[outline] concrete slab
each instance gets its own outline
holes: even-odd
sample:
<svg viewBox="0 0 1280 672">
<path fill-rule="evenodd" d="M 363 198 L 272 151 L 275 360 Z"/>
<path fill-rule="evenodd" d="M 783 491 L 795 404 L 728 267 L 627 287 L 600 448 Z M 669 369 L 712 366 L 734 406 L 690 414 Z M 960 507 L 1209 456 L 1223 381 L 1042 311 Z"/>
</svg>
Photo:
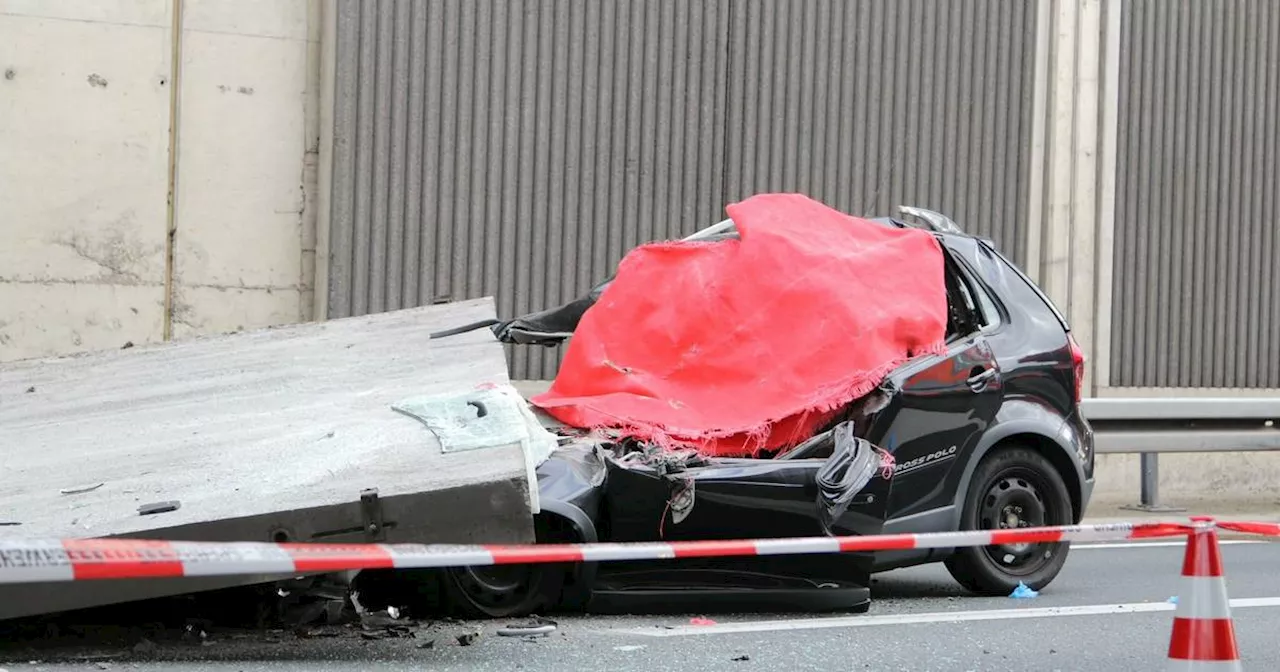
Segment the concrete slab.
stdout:
<svg viewBox="0 0 1280 672">
<path fill-rule="evenodd" d="M 492 301 L 486 299 L 349 319 L 57 359 L 24 361 L 0 366 L 0 449 L 5 467 L 0 476 L 0 517 L 22 525 L 0 527 L 0 537 L 71 537 L 148 534 L 185 528 L 183 537 L 202 538 L 196 527 L 239 518 L 357 503 L 363 488 L 377 488 L 383 498 L 410 497 L 425 491 L 495 486 L 492 501 L 480 511 L 451 510 L 447 526 L 401 521 L 414 534 L 393 534 L 403 541 L 514 541 L 527 536 L 529 514 L 524 460 L 518 445 L 445 455 L 424 424 L 393 411 L 390 405 L 407 397 L 469 389 L 481 383 L 508 383 L 503 350 L 487 330 L 429 342 L 430 331 L 494 316 Z M 331 531 L 302 517 L 289 535 L 298 541 L 333 536 Z M 181 501 L 180 510 L 141 517 L 138 505 L 165 500 Z M 101 483 L 101 488 L 79 494 L 62 494 L 61 490 Z M 265 533 L 233 535 L 245 539 L 265 539 Z M 496 527 L 489 522 L 495 516 L 510 521 Z"/>
<path fill-rule="evenodd" d="M 529 478 L 524 454 L 517 444 L 445 454 L 426 424 L 393 410 L 392 404 L 414 396 L 467 391 L 481 384 L 508 384 L 504 350 L 487 329 L 432 342 L 431 332 L 496 316 L 492 298 L 346 319 L 75 356 L 0 364 L 0 524 L 0 539 L 122 536 L 178 540 L 439 543 L 525 543 L 533 541 Z M 269 576 L 214 581 L 174 581 L 130 587 L 121 583 L 12 586 L 0 591 L 0 618 L 267 580 Z M 366 488 L 378 489 L 385 537 L 368 537 L 359 498 Z M 167 500 L 181 504 L 176 510 L 143 516 L 138 507 Z"/>
</svg>

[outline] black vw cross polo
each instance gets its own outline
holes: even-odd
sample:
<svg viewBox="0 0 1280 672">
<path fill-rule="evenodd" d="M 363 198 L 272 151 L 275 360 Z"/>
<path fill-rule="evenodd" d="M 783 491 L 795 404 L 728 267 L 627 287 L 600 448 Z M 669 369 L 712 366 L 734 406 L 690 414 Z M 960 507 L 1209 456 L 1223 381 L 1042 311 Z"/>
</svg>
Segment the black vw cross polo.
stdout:
<svg viewBox="0 0 1280 672">
<path fill-rule="evenodd" d="M 1093 434 L 1080 410 L 1085 358 L 1062 315 L 1040 289 L 989 240 L 966 235 L 946 216 L 918 208 L 902 208 L 902 214 L 924 222 L 944 249 L 949 314 L 946 353 L 914 358 L 892 372 L 873 393 L 848 405 L 825 431 L 790 449 L 754 458 L 712 458 L 659 451 L 631 441 L 605 442 L 584 436 L 568 439 L 537 469 L 541 507 L 535 523 L 539 543 L 668 541 L 935 532 L 1074 524 L 1081 520 L 1093 488 Z M 977 594 L 1008 595 L 1020 582 L 1038 591 L 1053 582 L 1067 558 L 1069 543 L 1041 543 L 955 549 L 915 549 L 884 552 L 461 568 L 435 574 L 451 607 L 468 616 L 504 617 L 567 607 L 595 611 L 705 611 L 717 603 L 728 609 L 866 610 L 871 573 L 941 561 L 960 584 Z M 553 346 L 570 337 L 584 311 L 599 297 L 607 281 L 572 303 L 491 326 L 503 342 Z M 736 235 L 729 220 L 696 233 L 692 238 L 711 239 Z M 575 432 L 544 416 L 546 427 L 569 438 Z M 867 480 L 850 477 L 875 460 L 875 473 Z M 901 218 L 879 218 L 884 226 L 909 227 Z"/>
</svg>

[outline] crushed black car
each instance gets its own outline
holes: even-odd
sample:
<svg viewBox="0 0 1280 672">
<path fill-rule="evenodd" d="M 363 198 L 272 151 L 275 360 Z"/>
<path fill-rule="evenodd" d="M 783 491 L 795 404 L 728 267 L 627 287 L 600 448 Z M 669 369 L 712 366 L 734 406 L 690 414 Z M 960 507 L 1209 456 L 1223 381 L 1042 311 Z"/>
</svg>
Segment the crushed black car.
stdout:
<svg viewBox="0 0 1280 672">
<path fill-rule="evenodd" d="M 747 458 L 707 457 L 694 451 L 665 450 L 631 439 L 612 441 L 541 417 L 562 439 L 560 448 L 537 469 L 541 509 L 535 520 L 539 543 L 676 541 L 935 532 L 1074 524 L 1080 522 L 1093 490 L 1093 434 L 1080 410 L 1084 356 L 1063 316 L 1037 286 L 989 240 L 967 235 L 945 216 L 918 208 L 901 208 L 902 216 L 870 220 L 887 227 L 909 228 L 908 217 L 922 221 L 944 250 L 947 309 L 946 353 L 913 358 L 889 373 L 873 392 L 847 405 L 817 435 L 790 448 Z M 504 617 L 564 608 L 598 612 L 706 610 L 712 603 L 732 609 L 838 610 L 863 611 L 869 607 L 871 574 L 939 561 L 962 586 L 979 595 L 1007 595 L 1021 583 L 1038 591 L 1053 581 L 1068 557 L 1067 542 L 952 549 L 917 549 L 886 552 L 464 568 L 439 572 L 450 604 L 469 616 Z M 507 343 L 554 346 L 565 341 L 608 284 L 606 280 L 586 295 L 563 306 L 488 326 Z M 715 239 L 736 235 L 729 220 L 695 234 L 694 238 Z"/>
</svg>

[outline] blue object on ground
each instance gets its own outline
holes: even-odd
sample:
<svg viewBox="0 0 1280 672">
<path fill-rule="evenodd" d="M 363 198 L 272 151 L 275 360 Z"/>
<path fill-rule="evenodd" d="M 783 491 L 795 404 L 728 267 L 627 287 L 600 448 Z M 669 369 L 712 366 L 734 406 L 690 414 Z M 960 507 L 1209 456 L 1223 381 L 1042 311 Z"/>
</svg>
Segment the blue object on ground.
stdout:
<svg viewBox="0 0 1280 672">
<path fill-rule="evenodd" d="M 1008 597 L 1016 599 L 1028 599 L 1038 597 L 1038 591 L 1033 590 L 1020 581 L 1018 585 Z"/>
<path fill-rule="evenodd" d="M 1178 602 L 1178 596 L 1175 595 L 1168 598 L 1167 602 L 1175 604 L 1179 603 Z"/>
</svg>

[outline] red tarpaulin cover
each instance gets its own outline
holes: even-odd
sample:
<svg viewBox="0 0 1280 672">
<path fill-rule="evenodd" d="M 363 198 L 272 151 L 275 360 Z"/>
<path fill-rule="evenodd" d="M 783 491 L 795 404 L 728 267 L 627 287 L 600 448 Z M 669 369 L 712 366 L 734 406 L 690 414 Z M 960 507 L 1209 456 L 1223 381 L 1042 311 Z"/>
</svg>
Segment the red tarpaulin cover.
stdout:
<svg viewBox="0 0 1280 672">
<path fill-rule="evenodd" d="M 811 436 L 843 406 L 873 390 L 888 372 L 912 356 L 943 351 L 947 313 L 943 256 L 938 242 L 929 231 L 891 227 L 849 216 L 799 194 L 763 194 L 727 207 L 741 238 L 711 242 L 658 242 L 635 248 L 620 263 L 615 279 L 580 320 L 551 388 L 531 401 L 560 421 L 579 428 L 610 428 L 669 447 L 694 447 L 705 455 L 740 456 L 793 444 Z"/>
</svg>

